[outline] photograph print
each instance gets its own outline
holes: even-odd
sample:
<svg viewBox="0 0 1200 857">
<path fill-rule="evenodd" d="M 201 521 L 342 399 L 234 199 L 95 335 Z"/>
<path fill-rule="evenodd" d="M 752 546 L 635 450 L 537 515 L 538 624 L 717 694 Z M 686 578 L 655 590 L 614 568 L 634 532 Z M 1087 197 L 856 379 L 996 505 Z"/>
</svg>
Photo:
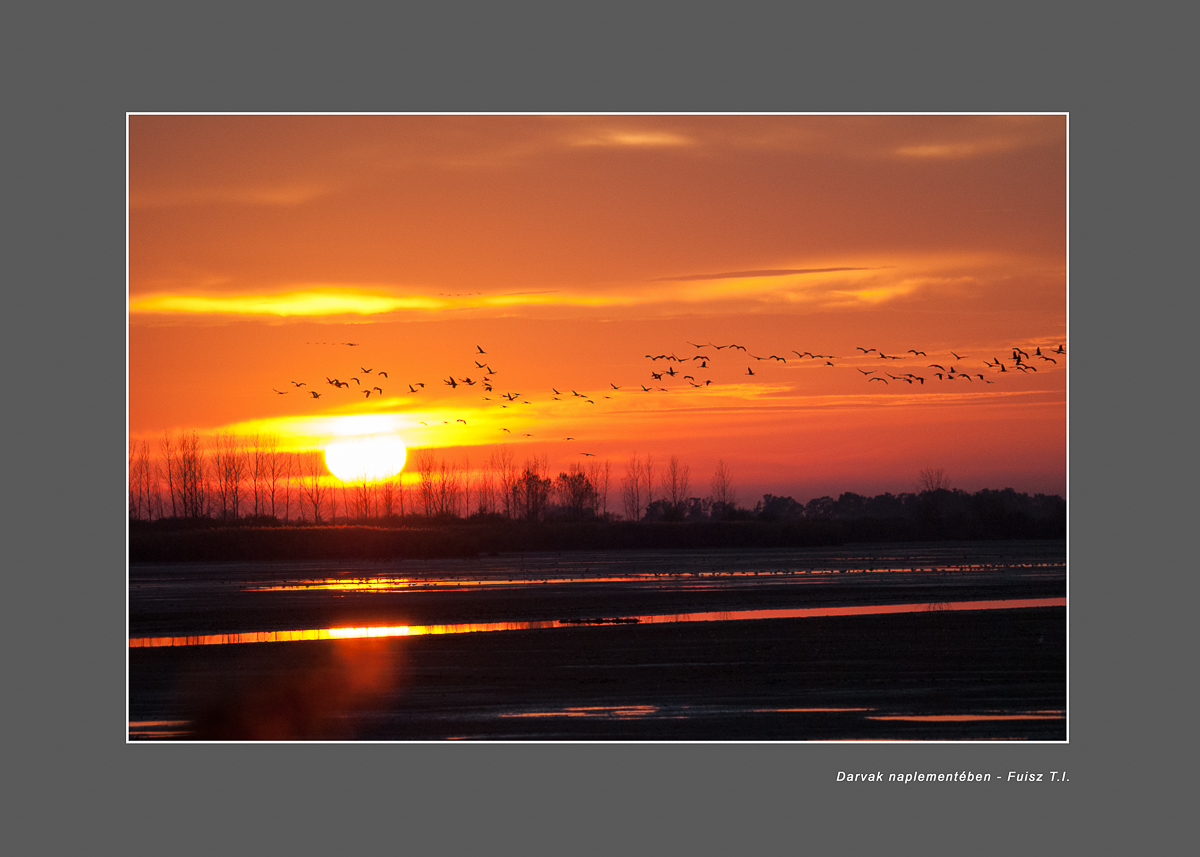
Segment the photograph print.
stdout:
<svg viewBox="0 0 1200 857">
<path fill-rule="evenodd" d="M 127 115 L 128 494 L 127 741 L 592 742 L 1067 741 L 1068 116 L 1061 114 L 152 114 Z"/>
</svg>

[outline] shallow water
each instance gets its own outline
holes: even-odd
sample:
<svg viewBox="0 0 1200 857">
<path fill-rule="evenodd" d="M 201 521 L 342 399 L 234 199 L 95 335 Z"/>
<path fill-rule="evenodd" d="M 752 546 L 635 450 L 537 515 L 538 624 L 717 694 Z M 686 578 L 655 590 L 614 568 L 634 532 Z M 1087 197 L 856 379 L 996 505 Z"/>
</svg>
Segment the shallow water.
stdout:
<svg viewBox="0 0 1200 857">
<path fill-rule="evenodd" d="M 130 688 L 128 740 L 233 740 L 351 738 L 362 740 L 789 740 L 1062 740 L 1065 736 L 1065 632 L 1066 552 L 1063 542 L 996 542 L 825 549 L 547 553 L 432 561 L 207 563 L 133 566 L 129 572 Z M 321 731 L 302 717 L 290 734 L 261 734 L 254 718 L 314 684 L 332 689 L 314 703 L 327 724 L 341 724 L 346 732 Z M 242 725 L 214 733 L 199 713 L 215 706 Z M 883 621 L 916 622 L 920 632 L 878 637 Z M 997 617 L 980 626 L 1004 631 L 973 631 L 963 616 Z M 843 617 L 852 624 L 833 626 L 804 620 Z"/>
<path fill-rule="evenodd" d="M 981 601 L 762 610 L 742 610 L 627 617 L 529 622 L 476 623 L 358 627 L 204 635 L 130 638 L 129 648 L 294 642 L 364 638 L 536 630 L 566 627 L 693 622 L 738 621 L 769 619 L 890 614 L 929 611 L 989 610 L 1065 606 L 1066 598 L 1042 598 Z"/>
</svg>

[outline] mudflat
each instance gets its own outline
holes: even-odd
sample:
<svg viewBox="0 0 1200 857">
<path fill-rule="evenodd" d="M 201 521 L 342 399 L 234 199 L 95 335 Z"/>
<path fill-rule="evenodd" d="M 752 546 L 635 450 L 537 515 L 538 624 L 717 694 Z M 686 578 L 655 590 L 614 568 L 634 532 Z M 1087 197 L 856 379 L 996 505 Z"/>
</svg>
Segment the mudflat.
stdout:
<svg viewBox="0 0 1200 857">
<path fill-rule="evenodd" d="M 186 722 L 186 737 L 201 739 L 558 740 L 608 740 L 1065 739 L 1066 645 L 1063 607 L 971 612 L 939 611 L 896 615 L 594 627 L 400 638 L 130 650 L 132 720 Z"/>
<path fill-rule="evenodd" d="M 320 569 L 260 565 L 173 567 L 168 583 L 154 566 L 131 570 L 131 636 L 464 622 L 557 620 L 554 627 L 514 631 L 298 642 L 129 649 L 130 720 L 132 737 L 212 740 L 789 741 L 820 740 L 1064 740 L 1066 736 L 1066 609 L 1061 606 L 960 612 L 940 608 L 959 601 L 1063 597 L 1066 585 L 1056 546 L 1035 545 L 1003 562 L 978 561 L 991 547 L 941 556 L 939 565 L 911 550 L 833 569 L 827 558 L 776 554 L 634 558 L 638 567 L 592 566 L 586 557 L 526 557 L 521 565 L 408 567 L 400 577 L 416 582 L 377 590 L 356 586 L 336 590 L 329 581 L 376 581 L 398 570 Z M 713 611 L 925 602 L 929 608 L 902 614 L 662 623 L 580 624 L 568 620 Z"/>
</svg>

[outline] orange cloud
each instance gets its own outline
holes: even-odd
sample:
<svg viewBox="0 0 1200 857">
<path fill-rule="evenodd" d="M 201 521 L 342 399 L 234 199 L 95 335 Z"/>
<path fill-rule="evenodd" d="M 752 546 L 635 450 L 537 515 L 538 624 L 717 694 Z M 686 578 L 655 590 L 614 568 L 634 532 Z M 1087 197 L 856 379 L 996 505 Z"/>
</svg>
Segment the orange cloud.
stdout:
<svg viewBox="0 0 1200 857">
<path fill-rule="evenodd" d="M 574 138 L 571 142 L 576 146 L 627 147 L 645 148 L 650 147 L 667 147 L 690 146 L 698 144 L 695 139 L 679 134 L 665 131 L 645 130 L 605 130 L 597 133 Z"/>
<path fill-rule="evenodd" d="M 182 188 L 168 188 L 129 192 L 129 208 L 138 209 L 184 206 L 222 205 L 272 206 L 296 206 L 322 197 L 332 191 L 328 185 L 311 183 L 293 183 L 289 184 L 246 186 Z"/>
<path fill-rule="evenodd" d="M 307 284 L 280 293 L 212 293 L 160 292 L 129 298 L 129 314 L 295 317 L 378 316 L 401 312 L 432 314 L 450 310 L 512 313 L 539 308 L 562 309 L 606 309 L 686 306 L 688 312 L 699 312 L 728 313 L 731 303 L 740 303 L 750 310 L 755 305 L 801 304 L 817 308 L 870 307 L 935 291 L 958 290 L 983 282 L 998 265 L 1011 265 L 1020 261 L 974 254 L 903 260 L 902 264 L 769 269 L 659 277 L 649 281 L 604 284 L 582 287 L 501 293 L 429 294 L 402 287 L 379 284 Z"/>
<path fill-rule="evenodd" d="M 294 316 L 367 315 L 417 309 L 435 310 L 445 308 L 449 302 L 422 296 L 406 296 L 354 289 L 332 288 L 318 288 L 269 294 L 190 295 L 186 294 L 154 294 L 130 299 L 129 307 L 130 314 L 202 314 L 268 316 Z"/>
</svg>

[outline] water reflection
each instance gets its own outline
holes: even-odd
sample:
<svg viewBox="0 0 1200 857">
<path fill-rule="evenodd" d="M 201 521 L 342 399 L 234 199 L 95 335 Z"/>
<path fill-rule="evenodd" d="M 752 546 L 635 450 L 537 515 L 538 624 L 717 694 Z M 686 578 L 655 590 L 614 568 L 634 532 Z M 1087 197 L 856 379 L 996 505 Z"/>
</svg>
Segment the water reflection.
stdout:
<svg viewBox="0 0 1200 857">
<path fill-rule="evenodd" d="M 865 718 L 872 720 L 958 722 L 1007 720 L 1053 720 L 1065 718 L 1065 711 L 1037 711 L 1033 712 L 999 712 L 980 714 L 922 715 L 875 715 Z"/>
<path fill-rule="evenodd" d="M 129 648 L 237 644 L 329 640 L 528 630 L 570 627 L 579 627 L 578 620 L 425 625 L 408 625 L 259 632 L 186 636 L 130 638 Z M 872 615 L 920 612 L 935 609 L 932 603 L 729 611 L 623 617 L 619 624 L 634 624 L 630 620 L 649 624 L 690 622 Z M 958 602 L 937 602 L 936 609 L 959 611 L 1065 606 L 1066 598 L 1045 598 Z"/>
<path fill-rule="evenodd" d="M 725 717 L 734 715 L 790 713 L 854 713 L 874 711 L 876 709 L 863 707 L 804 707 L 800 708 L 762 707 L 748 707 L 733 705 L 708 705 L 704 706 L 676 705 L 661 706 L 655 705 L 627 705 L 623 706 L 579 706 L 542 710 L 499 713 L 499 718 L 549 718 L 556 717 L 579 718 L 632 719 L 694 719 L 698 717 Z"/>
<path fill-rule="evenodd" d="M 706 588 L 730 582 L 770 582 L 774 580 L 819 579 L 833 575 L 881 575 L 916 574 L 957 575 L 1001 571 L 1062 571 L 1063 565 L 1057 562 L 989 564 L 985 563 L 893 565 L 889 563 L 855 566 L 801 567 L 739 569 L 717 568 L 684 570 L 676 568 L 653 572 L 633 572 L 617 574 L 593 573 L 591 568 L 548 568 L 510 569 L 496 577 L 482 576 L 493 572 L 477 570 L 465 576 L 400 575 L 396 576 L 330 577 L 279 582 L 242 584 L 243 591 L 256 592 L 342 591 L 349 592 L 432 590 L 470 591 L 498 587 L 521 587 L 536 585 L 671 583 L 674 587 L 683 584 L 689 588 Z"/>
<path fill-rule="evenodd" d="M 190 730 L 184 728 L 190 726 L 190 721 L 184 720 L 163 720 L 161 721 L 131 721 L 128 725 L 128 735 L 129 739 L 148 738 L 176 738 L 190 735 Z"/>
<path fill-rule="evenodd" d="M 510 718 L 543 717 L 595 717 L 620 719 L 643 718 L 655 715 L 660 711 L 659 706 L 647 705 L 639 706 L 604 706 L 570 707 L 555 710 L 545 711 L 510 713 L 501 713 L 499 717 Z"/>
</svg>

